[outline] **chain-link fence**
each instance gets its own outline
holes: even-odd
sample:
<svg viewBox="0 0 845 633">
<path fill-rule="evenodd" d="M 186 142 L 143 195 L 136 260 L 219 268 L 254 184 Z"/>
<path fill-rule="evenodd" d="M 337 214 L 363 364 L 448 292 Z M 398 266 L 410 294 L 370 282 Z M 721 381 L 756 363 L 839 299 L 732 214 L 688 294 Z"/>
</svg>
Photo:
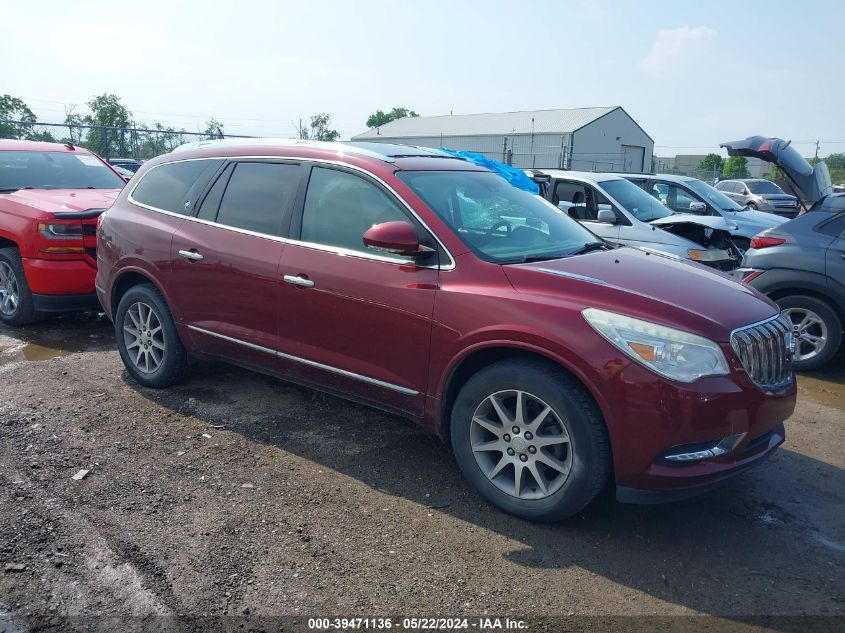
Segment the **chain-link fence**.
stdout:
<svg viewBox="0 0 845 633">
<path fill-rule="evenodd" d="M 182 144 L 194 141 L 225 138 L 248 138 L 248 137 L 223 134 L 220 130 L 205 132 L 188 132 L 158 125 L 152 128 L 99 126 L 80 124 L 72 125 L 53 123 L 5 120 L 0 120 L 0 138 L 68 143 L 89 149 L 106 159 L 123 158 L 132 158 L 145 160 L 170 151 Z"/>
</svg>

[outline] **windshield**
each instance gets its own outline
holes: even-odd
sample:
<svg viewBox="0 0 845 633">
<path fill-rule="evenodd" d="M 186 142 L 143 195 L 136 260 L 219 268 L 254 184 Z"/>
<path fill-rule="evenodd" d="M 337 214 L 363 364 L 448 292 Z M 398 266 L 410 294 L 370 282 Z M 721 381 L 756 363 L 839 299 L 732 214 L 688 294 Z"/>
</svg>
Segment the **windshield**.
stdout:
<svg viewBox="0 0 845 633">
<path fill-rule="evenodd" d="M 501 264 L 521 262 L 532 259 L 552 259 L 567 256 L 583 250 L 586 245 L 604 243 L 590 232 L 542 198 L 512 186 L 498 175 L 490 172 L 460 171 L 405 171 L 397 174 L 456 234 L 471 250 L 484 260 Z"/>
<path fill-rule="evenodd" d="M 718 190 L 705 182 L 698 180 L 683 181 L 685 185 L 704 200 L 719 209 L 734 212 L 744 211 L 745 208 L 738 204 Z"/>
<path fill-rule="evenodd" d="M 0 191 L 12 191 L 24 188 L 43 189 L 121 189 L 125 183 L 116 173 L 106 166 L 95 156 L 90 154 L 61 152 L 0 151 Z"/>
<path fill-rule="evenodd" d="M 648 222 L 672 215 L 673 211 L 640 188 L 627 180 L 620 179 L 618 180 L 609 180 L 600 182 L 599 185 L 626 210 L 641 221 Z"/>
<path fill-rule="evenodd" d="M 783 190 L 774 183 L 766 180 L 761 180 L 759 181 L 747 181 L 746 184 L 751 192 L 757 194 L 784 194 Z"/>
</svg>

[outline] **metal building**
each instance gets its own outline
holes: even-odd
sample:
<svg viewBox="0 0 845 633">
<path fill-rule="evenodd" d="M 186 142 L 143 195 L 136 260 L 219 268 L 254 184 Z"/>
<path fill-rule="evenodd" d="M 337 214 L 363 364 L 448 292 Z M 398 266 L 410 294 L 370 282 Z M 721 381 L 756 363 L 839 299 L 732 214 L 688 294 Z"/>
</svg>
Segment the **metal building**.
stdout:
<svg viewBox="0 0 845 633">
<path fill-rule="evenodd" d="M 562 168 L 586 171 L 616 171 L 637 172 L 650 171 L 654 144 L 653 139 L 619 106 L 477 114 L 410 117 L 397 120 L 352 137 L 354 141 L 385 142 L 473 151 L 520 168 Z"/>
</svg>

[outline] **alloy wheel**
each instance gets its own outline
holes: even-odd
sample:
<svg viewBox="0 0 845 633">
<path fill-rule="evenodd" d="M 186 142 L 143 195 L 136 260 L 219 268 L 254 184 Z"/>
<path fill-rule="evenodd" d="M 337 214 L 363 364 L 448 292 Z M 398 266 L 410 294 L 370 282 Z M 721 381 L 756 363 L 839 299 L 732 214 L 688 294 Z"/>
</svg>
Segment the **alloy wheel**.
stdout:
<svg viewBox="0 0 845 633">
<path fill-rule="evenodd" d="M 811 310 L 804 308 L 788 308 L 783 311 L 792 324 L 792 332 L 795 339 L 795 352 L 793 357 L 795 361 L 806 361 L 818 356 L 823 350 L 828 340 L 828 331 L 827 326 L 821 317 Z"/>
<path fill-rule="evenodd" d="M 20 296 L 19 287 L 15 272 L 8 263 L 4 261 L 0 261 L 0 311 L 4 316 L 11 317 L 17 312 L 20 301 Z"/>
<path fill-rule="evenodd" d="M 131 305 L 126 312 L 123 321 L 123 334 L 126 352 L 134 366 L 140 371 L 147 374 L 155 373 L 164 361 L 166 349 L 162 324 L 156 312 L 149 304 L 142 302 L 136 302 Z"/>
<path fill-rule="evenodd" d="M 476 463 L 491 483 L 507 494 L 522 499 L 534 500 L 546 498 L 561 488 L 569 476 L 572 465 L 572 449 L 570 436 L 566 425 L 554 410 L 540 398 L 522 390 L 506 390 L 489 395 L 477 407 L 470 426 L 470 441 Z"/>
</svg>

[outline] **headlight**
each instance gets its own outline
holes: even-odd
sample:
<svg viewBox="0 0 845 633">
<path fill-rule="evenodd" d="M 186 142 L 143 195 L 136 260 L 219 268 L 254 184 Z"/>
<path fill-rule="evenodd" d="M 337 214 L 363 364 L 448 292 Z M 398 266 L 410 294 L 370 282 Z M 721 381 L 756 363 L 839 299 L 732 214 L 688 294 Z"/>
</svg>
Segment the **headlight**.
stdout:
<svg viewBox="0 0 845 633">
<path fill-rule="evenodd" d="M 728 258 L 731 255 L 724 249 L 715 250 L 689 249 L 687 252 L 690 259 L 697 262 L 708 262 L 721 261 Z"/>
<path fill-rule="evenodd" d="M 38 232 L 48 239 L 82 239 L 82 225 L 79 223 L 64 224 L 54 223 L 38 223 Z"/>
<path fill-rule="evenodd" d="M 718 375 L 727 375 L 729 371 L 726 359 L 718 344 L 703 337 L 650 322 L 603 310 L 587 308 L 582 313 L 587 322 L 600 334 L 626 355 L 664 377 L 681 382 L 690 383 L 703 376 Z"/>
</svg>

